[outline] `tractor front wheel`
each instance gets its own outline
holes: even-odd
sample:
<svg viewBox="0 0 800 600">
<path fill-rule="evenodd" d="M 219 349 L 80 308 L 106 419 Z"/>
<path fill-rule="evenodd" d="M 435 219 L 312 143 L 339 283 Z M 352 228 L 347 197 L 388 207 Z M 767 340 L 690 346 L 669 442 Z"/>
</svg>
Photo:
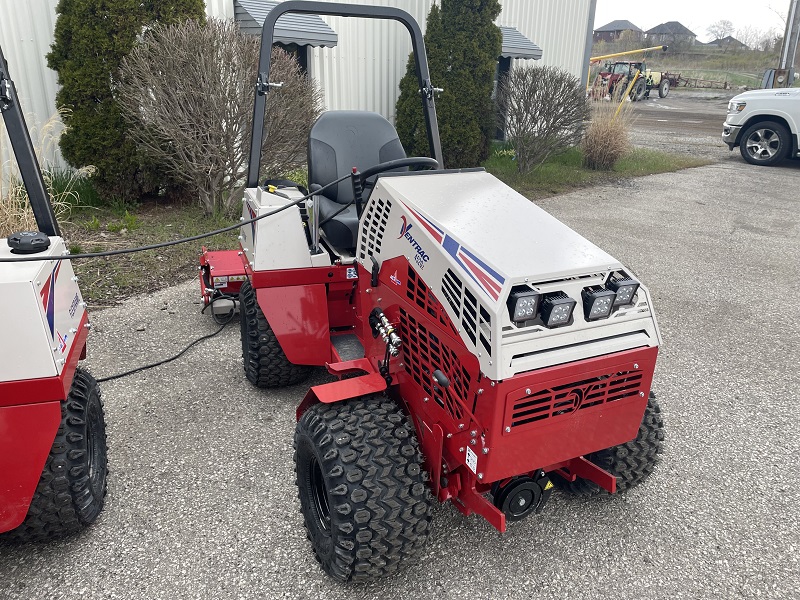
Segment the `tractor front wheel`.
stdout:
<svg viewBox="0 0 800 600">
<path fill-rule="evenodd" d="M 19 527 L 3 536 L 16 541 L 39 541 L 71 534 L 94 522 L 102 510 L 107 489 L 107 454 L 106 431 L 103 407 L 97 382 L 89 373 L 79 368 L 75 373 L 68 397 L 61 405 L 62 419 L 25 519 Z"/>
<path fill-rule="evenodd" d="M 636 438 L 630 442 L 602 450 L 585 457 L 617 478 L 617 491 L 621 492 L 640 484 L 650 475 L 659 461 L 664 439 L 664 426 L 659 405 L 652 391 Z M 556 475 L 552 480 L 561 488 L 574 494 L 594 496 L 607 493 L 596 484 L 578 477 L 574 482 L 569 482 Z"/>
<path fill-rule="evenodd" d="M 658 93 L 660 98 L 667 98 L 670 88 L 670 80 L 665 78 L 661 82 L 658 89 Z"/>
<path fill-rule="evenodd" d="M 306 529 L 316 557 L 325 572 L 340 582 L 365 582 L 392 574 L 422 550 L 430 532 L 432 499 L 427 482 L 428 478 L 413 425 L 396 404 L 384 396 L 350 400 L 331 405 L 319 404 L 310 407 L 298 421 L 294 440 L 297 488 Z"/>
<path fill-rule="evenodd" d="M 269 388 L 290 386 L 305 380 L 311 371 L 311 366 L 292 364 L 286 356 L 276 336 L 258 304 L 256 294 L 249 281 L 242 283 L 240 294 L 240 324 L 244 371 L 247 378 L 252 384 L 260 388 Z"/>
</svg>

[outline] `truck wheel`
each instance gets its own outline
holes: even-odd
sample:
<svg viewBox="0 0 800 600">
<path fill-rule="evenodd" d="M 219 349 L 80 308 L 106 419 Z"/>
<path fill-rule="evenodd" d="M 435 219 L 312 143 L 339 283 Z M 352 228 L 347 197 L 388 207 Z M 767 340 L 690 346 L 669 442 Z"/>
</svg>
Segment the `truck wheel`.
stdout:
<svg viewBox="0 0 800 600">
<path fill-rule="evenodd" d="M 293 364 L 287 358 L 257 302 L 256 294 L 249 281 L 242 283 L 240 291 L 240 324 L 244 371 L 247 378 L 252 384 L 260 388 L 282 387 L 296 384 L 306 379 L 311 370 L 310 366 Z"/>
<path fill-rule="evenodd" d="M 61 403 L 62 419 L 26 517 L 20 526 L 4 536 L 11 540 L 22 541 L 38 541 L 71 534 L 94 522 L 102 510 L 107 489 L 107 455 L 106 432 L 103 405 L 96 380 L 87 372 L 79 368 L 75 373 L 70 391 L 66 401 Z"/>
<path fill-rule="evenodd" d="M 297 423 L 294 441 L 297 486 L 305 527 L 315 555 L 325 572 L 340 582 L 366 582 L 394 573 L 422 551 L 430 532 L 432 499 L 427 482 L 428 477 L 412 423 L 393 401 L 383 397 L 346 400 L 332 405 L 317 404 L 309 408 Z"/>
<path fill-rule="evenodd" d="M 789 148 L 789 135 L 785 127 L 781 123 L 765 121 L 754 124 L 744 131 L 740 139 L 740 151 L 743 158 L 750 164 L 766 166 L 773 165 L 780 161 L 787 155 Z"/>
<path fill-rule="evenodd" d="M 670 88 L 670 83 L 669 79 L 662 79 L 658 89 L 658 93 L 660 98 L 667 98 Z"/>
<path fill-rule="evenodd" d="M 664 426 L 659 405 L 652 391 L 637 436 L 632 441 L 588 455 L 585 457 L 617 478 L 617 490 L 621 492 L 640 484 L 650 475 L 659 461 L 664 439 Z M 556 475 L 552 480 L 561 488 L 572 493 L 591 496 L 607 494 L 599 485 L 579 477 L 575 482 L 569 482 Z"/>
<path fill-rule="evenodd" d="M 631 99 L 634 101 L 641 101 L 644 97 L 647 90 L 647 86 L 646 82 L 643 78 L 639 78 L 635 84 L 631 94 Z"/>
</svg>

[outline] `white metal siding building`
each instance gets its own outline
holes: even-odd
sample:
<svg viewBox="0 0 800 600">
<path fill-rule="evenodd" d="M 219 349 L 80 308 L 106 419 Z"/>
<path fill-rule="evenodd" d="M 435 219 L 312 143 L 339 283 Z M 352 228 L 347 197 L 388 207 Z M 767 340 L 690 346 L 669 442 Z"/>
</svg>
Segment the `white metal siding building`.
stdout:
<svg viewBox="0 0 800 600">
<path fill-rule="evenodd" d="M 321 84 L 327 109 L 348 108 L 377 111 L 393 121 L 395 103 L 411 46 L 409 37 L 403 26 L 396 22 L 334 17 L 322 17 L 338 35 L 338 44 L 332 48 L 314 48 L 309 56 L 309 73 Z M 0 3 L 0 39 L 21 99 L 29 127 L 34 128 L 46 122 L 55 112 L 56 74 L 47 68 L 45 57 L 53 40 L 56 0 L 32 0 Z M 543 50 L 540 64 L 559 66 L 584 81 L 590 51 L 596 0 L 501 0 L 502 9 L 497 25 L 513 27 Z M 433 0 L 348 0 L 352 3 L 393 6 L 406 10 L 420 22 L 423 28 Z M 234 18 L 234 0 L 205 0 L 207 15 L 219 18 Z M 4 165 L 11 155 L 7 140 L 0 140 L 0 159 Z M 57 150 L 50 150 L 45 161 L 60 163 Z"/>
</svg>

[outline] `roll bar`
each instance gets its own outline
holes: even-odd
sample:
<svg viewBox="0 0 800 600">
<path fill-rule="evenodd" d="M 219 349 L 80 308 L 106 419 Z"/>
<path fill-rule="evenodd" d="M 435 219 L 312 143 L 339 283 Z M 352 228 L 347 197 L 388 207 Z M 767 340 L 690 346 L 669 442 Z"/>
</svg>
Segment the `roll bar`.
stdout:
<svg viewBox="0 0 800 600">
<path fill-rule="evenodd" d="M 252 135 L 248 169 L 247 188 L 258 187 L 266 98 L 270 88 L 281 86 L 269 80 L 271 50 L 276 22 L 283 14 L 290 13 L 396 20 L 403 24 L 411 35 L 417 76 L 420 89 L 429 147 L 440 168 L 444 167 L 434 101 L 434 92 L 438 91 L 431 83 L 423 37 L 419 25 L 409 13 L 392 7 L 344 4 L 299 0 L 286 0 L 271 10 L 263 23 L 258 71 L 258 78 L 256 83 Z"/>
<path fill-rule="evenodd" d="M 12 147 L 35 219 L 39 230 L 49 236 L 60 236 L 60 232 L 45 185 L 20 105 L 16 89 L 8 70 L 8 65 L 0 46 L 0 108 Z"/>
</svg>

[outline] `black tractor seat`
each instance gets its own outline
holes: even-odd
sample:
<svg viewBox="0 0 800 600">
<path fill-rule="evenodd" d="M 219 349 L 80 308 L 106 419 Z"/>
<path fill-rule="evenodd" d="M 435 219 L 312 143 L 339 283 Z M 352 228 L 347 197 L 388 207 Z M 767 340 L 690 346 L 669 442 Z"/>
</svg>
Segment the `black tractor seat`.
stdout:
<svg viewBox="0 0 800 600">
<path fill-rule="evenodd" d="M 363 111 L 329 111 L 320 116 L 312 128 L 309 137 L 308 150 L 309 188 L 315 184 L 324 186 L 351 172 L 354 166 L 363 171 L 378 164 L 407 157 L 394 126 L 378 113 Z M 319 207 L 320 222 L 324 222 L 321 228 L 328 242 L 336 248 L 351 250 L 356 247 L 359 223 L 351 180 L 346 179 L 315 197 Z M 353 203 L 335 216 L 331 217 L 349 203 Z"/>
</svg>

